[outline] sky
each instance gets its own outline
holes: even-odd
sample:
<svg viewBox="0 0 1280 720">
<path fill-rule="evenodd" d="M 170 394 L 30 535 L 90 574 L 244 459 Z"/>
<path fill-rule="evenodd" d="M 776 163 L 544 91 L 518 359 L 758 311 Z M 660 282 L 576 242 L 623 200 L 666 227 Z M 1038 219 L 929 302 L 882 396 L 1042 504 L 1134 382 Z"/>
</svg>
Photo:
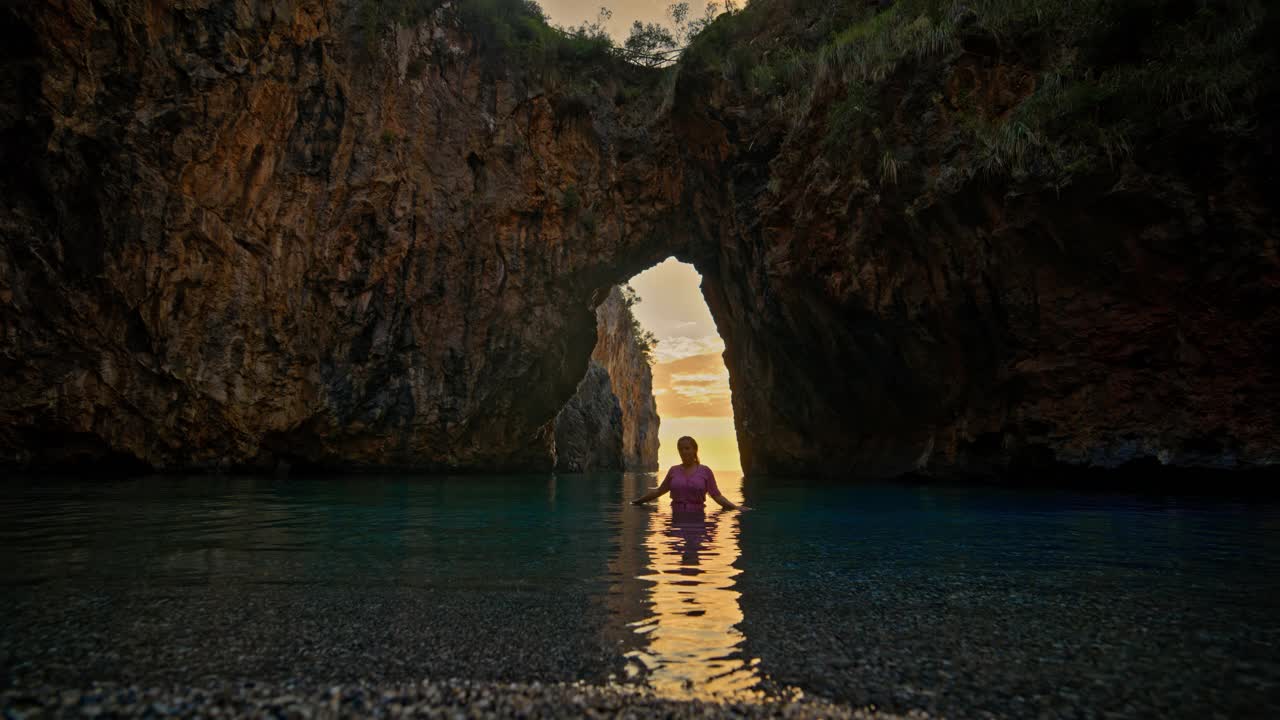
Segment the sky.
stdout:
<svg viewBox="0 0 1280 720">
<path fill-rule="evenodd" d="M 608 7 L 612 12 L 612 17 L 605 26 L 616 39 L 621 40 L 627 36 L 633 21 L 638 20 L 645 22 L 666 22 L 666 8 L 676 0 L 537 0 L 554 25 L 575 26 L 584 21 L 594 21 L 601 7 Z M 698 8 L 699 14 L 704 2 L 690 2 L 691 8 Z"/>
<path fill-rule="evenodd" d="M 698 441 L 700 461 L 715 471 L 735 472 L 740 470 L 727 373 L 721 354 L 724 346 L 700 291 L 701 277 L 691 265 L 670 258 L 632 278 L 630 284 L 641 300 L 631 308 L 638 320 L 658 338 L 653 369 L 654 393 L 660 419 L 659 467 L 663 469 L 680 462 L 675 441 L 682 435 L 691 435 Z"/>
</svg>

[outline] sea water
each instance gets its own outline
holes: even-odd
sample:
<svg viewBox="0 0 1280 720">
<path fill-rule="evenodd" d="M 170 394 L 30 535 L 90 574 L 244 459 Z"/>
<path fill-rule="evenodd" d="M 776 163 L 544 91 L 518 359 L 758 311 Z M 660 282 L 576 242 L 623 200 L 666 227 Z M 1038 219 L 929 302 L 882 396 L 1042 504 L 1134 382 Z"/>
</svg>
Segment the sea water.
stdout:
<svg viewBox="0 0 1280 720">
<path fill-rule="evenodd" d="M 657 483 L 654 473 L 429 476 L 10 478 L 0 488 L 0 678 L 5 686 L 105 682 L 197 684 L 211 680 L 332 682 L 442 678 L 637 683 L 674 697 L 741 699 L 766 695 L 819 696 L 860 706 L 954 715 L 1277 716 L 1280 703 L 1280 505 L 1268 499 L 770 479 L 720 472 L 719 486 L 749 511 L 722 511 L 709 500 L 705 517 L 672 516 L 668 496 L 641 508 L 627 503 Z"/>
</svg>

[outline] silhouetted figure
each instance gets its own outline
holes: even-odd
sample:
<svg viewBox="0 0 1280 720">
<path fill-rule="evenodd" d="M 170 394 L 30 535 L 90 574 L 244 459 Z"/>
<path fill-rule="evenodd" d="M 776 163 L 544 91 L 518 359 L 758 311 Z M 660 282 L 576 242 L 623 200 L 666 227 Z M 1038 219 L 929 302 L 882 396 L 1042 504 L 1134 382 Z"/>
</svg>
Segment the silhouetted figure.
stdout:
<svg viewBox="0 0 1280 720">
<path fill-rule="evenodd" d="M 673 514 L 703 514 L 705 498 L 708 494 L 725 509 L 734 509 L 739 507 L 724 497 L 717 486 L 711 469 L 699 462 L 697 453 L 698 447 L 696 442 L 691 436 L 684 436 L 678 440 L 677 447 L 683 463 L 671 467 L 659 487 L 632 501 L 633 504 L 641 504 L 657 498 L 670 491 L 672 495 L 672 504 Z"/>
</svg>

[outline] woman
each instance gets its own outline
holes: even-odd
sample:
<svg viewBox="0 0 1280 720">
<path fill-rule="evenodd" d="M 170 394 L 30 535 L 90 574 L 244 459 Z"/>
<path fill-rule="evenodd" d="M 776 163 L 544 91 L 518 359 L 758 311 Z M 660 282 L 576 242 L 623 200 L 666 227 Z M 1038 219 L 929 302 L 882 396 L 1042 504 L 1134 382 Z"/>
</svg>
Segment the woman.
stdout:
<svg viewBox="0 0 1280 720">
<path fill-rule="evenodd" d="M 633 504 L 641 504 L 657 498 L 670 491 L 672 495 L 672 509 L 674 513 L 702 512 L 707 493 L 725 509 L 734 509 L 739 507 L 724 497 L 717 486 L 712 471 L 706 466 L 700 464 L 697 453 L 698 445 L 692 437 L 684 436 L 677 441 L 677 448 L 683 463 L 671 467 L 663 481 L 657 488 L 632 501 Z"/>
</svg>

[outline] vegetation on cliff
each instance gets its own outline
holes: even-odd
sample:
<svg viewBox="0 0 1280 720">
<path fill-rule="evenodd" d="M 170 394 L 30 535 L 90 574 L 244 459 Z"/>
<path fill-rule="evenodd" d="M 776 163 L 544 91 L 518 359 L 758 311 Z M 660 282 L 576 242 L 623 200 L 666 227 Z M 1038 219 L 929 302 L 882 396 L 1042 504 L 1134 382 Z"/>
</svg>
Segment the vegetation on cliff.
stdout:
<svg viewBox="0 0 1280 720">
<path fill-rule="evenodd" d="M 431 17 L 463 30 L 476 54 L 487 61 L 493 75 L 505 76 L 521 85 L 560 89 L 577 96 L 597 94 L 603 88 L 621 84 L 627 97 L 636 95 L 638 90 L 626 86 L 651 84 L 652 78 L 618 56 L 615 45 L 599 21 L 570 28 L 554 27 L 534 0 L 470 0 L 460 3 L 447 3 L 440 0 L 354 0 L 349 16 L 358 51 L 369 56 L 377 44 L 392 28 L 412 26 Z M 426 63 L 418 58 L 410 74 L 417 75 L 425 70 Z M 448 58 L 450 52 L 437 53 L 439 59 Z M 444 38 L 436 38 L 444 50 Z"/>
<path fill-rule="evenodd" d="M 366 46 L 391 26 L 413 24 L 436 12 L 447 13 L 472 35 L 481 53 L 501 60 L 506 72 L 581 97 L 608 87 L 629 99 L 659 76 L 642 72 L 681 61 L 673 71 L 725 83 L 742 98 L 764 105 L 785 139 L 820 126 L 819 148 L 832 164 L 862 163 L 861 173 L 885 186 L 905 185 L 916 197 L 953 189 L 979 175 L 1059 189 L 1079 176 L 1113 169 L 1164 127 L 1198 121 L 1212 133 L 1247 133 L 1255 122 L 1258 79 L 1275 69 L 1268 41 L 1276 25 L 1275 12 L 1262 2 L 1215 3 L 1204 0 L 879 0 L 756 0 L 740 8 L 737 2 L 708 3 L 700 16 L 685 1 L 668 7 L 669 24 L 635 22 L 629 37 L 619 45 L 604 30 L 607 7 L 596 20 L 569 27 L 554 27 L 535 0 L 470 0 L 463 4 L 436 0 L 357 0 L 352 9 Z M 941 69 L 956 66 L 962 57 L 1009 66 L 1006 87 L 947 87 Z M 943 113 L 956 131 L 942 150 L 949 158 L 927 157 L 918 149 L 929 142 L 896 125 L 901 117 L 916 118 L 921 128 Z M 704 102 L 695 82 L 685 102 Z"/>
<path fill-rule="evenodd" d="M 434 15 L 449 19 L 469 35 L 480 55 L 489 59 L 500 73 L 518 81 L 565 89 L 577 96 L 593 94 L 606 87 L 617 92 L 623 101 L 632 99 L 661 78 L 673 78 L 673 73 L 655 71 L 672 68 L 694 38 L 703 33 L 718 16 L 736 14 L 740 8 L 738 0 L 708 1 L 699 15 L 686 0 L 667 6 L 667 23 L 635 21 L 627 38 L 619 44 L 604 28 L 613 11 L 602 5 L 596 18 L 571 27 L 553 25 L 536 0 L 469 0 L 463 3 L 450 3 L 439 0 L 354 0 L 348 14 L 360 52 L 367 55 L 391 28 L 412 26 Z M 420 58 L 411 62 L 409 75 L 419 76 L 426 66 Z"/>
<path fill-rule="evenodd" d="M 528 60 L 541 67 L 557 63 L 577 65 L 593 61 L 607 65 L 616 60 L 647 67 L 661 67 L 673 63 L 692 39 L 709 26 L 722 13 L 733 14 L 739 11 L 739 0 L 709 1 L 698 15 L 687 1 L 669 4 L 666 13 L 670 24 L 635 21 L 626 40 L 618 45 L 606 30 L 603 23 L 613 16 L 609 7 L 602 6 L 595 20 L 568 27 L 554 26 L 536 0 L 471 0 L 455 4 L 437 0 L 355 0 L 353 8 L 356 26 L 366 47 L 372 45 L 380 34 L 393 27 L 413 25 L 438 11 L 448 12 L 472 33 L 483 49 L 493 52 L 501 52 L 509 59 Z"/>
<path fill-rule="evenodd" d="M 1275 10 L 1262 2 L 1209 2 L 1205 0 L 899 0 L 875 3 L 804 0 L 756 0 L 739 13 L 721 17 L 694 40 L 682 64 L 686 73 L 715 76 L 742 96 L 763 99 L 775 121 L 789 137 L 815 126 L 822 127 L 821 147 L 831 163 L 864 162 L 864 173 L 884 185 L 911 184 L 919 194 L 951 188 L 977 175 L 1005 177 L 1046 187 L 1061 187 L 1081 175 L 1115 168 L 1141 144 L 1173 126 L 1196 122 L 1212 133 L 1249 133 L 1257 117 L 1257 90 L 1276 65 L 1269 45 L 1276 28 Z M 911 126 L 924 129 L 941 115 L 957 127 L 942 149 L 954 162 L 923 157 L 919 149 L 934 139 L 911 134 Z M 961 59 L 1005 67 L 1004 87 L 984 87 L 942 70 L 956 67 Z"/>
<path fill-rule="evenodd" d="M 652 331 L 645 328 L 630 310 L 634 305 L 638 304 L 641 300 L 638 294 L 630 284 L 624 284 L 620 288 L 624 303 L 630 322 L 632 341 L 637 350 L 645 359 L 648 364 L 652 365 L 655 361 L 653 353 L 658 343 L 657 337 Z"/>
</svg>

